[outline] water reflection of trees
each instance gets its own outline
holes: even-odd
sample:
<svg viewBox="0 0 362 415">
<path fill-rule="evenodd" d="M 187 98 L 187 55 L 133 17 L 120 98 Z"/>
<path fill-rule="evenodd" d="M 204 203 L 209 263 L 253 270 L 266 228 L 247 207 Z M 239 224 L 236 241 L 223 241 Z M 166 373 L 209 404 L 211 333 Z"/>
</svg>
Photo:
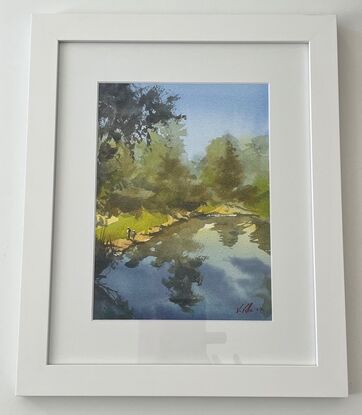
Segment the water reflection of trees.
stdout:
<svg viewBox="0 0 362 415">
<path fill-rule="evenodd" d="M 272 309 L 271 308 L 271 289 L 270 266 L 266 264 L 257 258 L 249 258 L 231 257 L 230 261 L 241 273 L 249 276 L 249 280 L 244 278 L 239 281 L 249 298 L 260 298 L 262 301 L 262 306 L 260 312 L 267 318 L 271 316 Z"/>
<path fill-rule="evenodd" d="M 251 242 L 256 243 L 257 243 L 259 248 L 269 254 L 270 254 L 271 250 L 270 245 L 270 226 L 269 222 L 263 221 L 257 218 L 254 218 L 253 222 L 255 226 L 255 231 L 251 232 L 249 237 Z"/>
<path fill-rule="evenodd" d="M 134 317 L 132 311 L 129 307 L 127 300 L 123 299 L 119 293 L 106 285 L 103 281 L 106 277 L 102 273 L 106 268 L 114 266 L 115 262 L 115 252 L 111 245 L 108 245 L 96 240 L 95 245 L 95 257 L 94 280 L 94 294 L 93 319 L 130 319 Z"/>
<path fill-rule="evenodd" d="M 200 257 L 193 258 L 185 257 L 181 257 L 176 259 L 169 269 L 168 271 L 173 275 L 167 279 L 163 279 L 163 283 L 170 291 L 170 301 L 180 306 L 183 311 L 190 312 L 195 304 L 199 303 L 203 298 L 202 296 L 193 292 L 193 284 L 202 285 L 203 277 L 198 269 L 202 265 L 204 258 Z"/>
<path fill-rule="evenodd" d="M 213 229 L 218 232 L 220 241 L 224 246 L 233 247 L 238 241 L 239 235 L 245 234 L 245 226 L 238 226 L 241 224 L 237 224 L 236 217 L 225 217 L 219 219 L 215 224 Z"/>
<path fill-rule="evenodd" d="M 267 317 L 271 316 L 272 312 L 271 297 L 271 281 L 270 276 L 269 278 L 265 278 L 264 285 L 256 294 L 256 298 L 257 296 L 263 300 L 262 313 Z"/>
<path fill-rule="evenodd" d="M 156 268 L 166 265 L 169 277 L 162 280 L 163 285 L 169 290 L 169 301 L 177 305 L 185 312 L 191 312 L 193 307 L 202 301 L 203 297 L 198 291 L 197 287 L 201 286 L 204 278 L 200 269 L 203 263 L 207 257 L 200 255 L 203 245 L 194 238 L 198 231 L 205 227 L 205 223 L 214 225 L 211 229 L 219 234 L 219 239 L 222 244 L 230 248 L 236 244 L 240 235 L 248 234 L 250 242 L 258 244 L 258 247 L 270 254 L 269 223 L 254 217 L 219 217 L 197 218 L 191 219 L 187 222 L 181 222 L 165 229 L 149 241 L 132 247 L 121 257 L 126 267 L 135 268 L 146 258 L 152 258 L 151 265 Z M 132 311 L 125 300 L 114 291 L 106 287 L 102 282 L 103 277 L 101 273 L 106 267 L 116 263 L 114 253 L 107 247 L 102 249 L 96 246 L 97 264 L 95 284 L 94 318 L 132 318 Z M 264 307 L 267 314 L 269 313 L 270 295 L 270 288 L 266 287 L 258 295 L 264 299 Z M 220 295 L 222 295 L 222 287 L 220 287 Z M 265 284 L 269 283 L 267 278 Z"/>
<path fill-rule="evenodd" d="M 247 229 L 251 226 L 255 227 L 249 234 L 249 238 L 250 242 L 258 244 L 259 248 L 269 254 L 270 254 L 270 223 L 253 216 L 244 216 L 242 217 L 222 217 L 216 222 L 213 229 L 219 233 L 220 237 L 220 242 L 222 242 L 224 246 L 233 247 L 238 241 L 239 236 L 247 233 Z"/>
<path fill-rule="evenodd" d="M 202 249 L 202 245 L 194 240 L 193 237 L 204 225 L 202 221 L 195 219 L 191 219 L 187 224 L 181 223 L 176 224 L 169 228 L 164 230 L 163 233 L 154 238 L 147 243 L 138 245 L 127 252 L 125 265 L 130 268 L 137 267 L 142 260 L 148 257 L 153 257 L 151 265 L 157 268 L 161 267 L 165 264 L 169 265 L 168 270 L 170 277 L 162 280 L 163 285 L 169 290 L 169 300 L 178 305 L 185 312 L 190 312 L 193 306 L 203 300 L 202 296 L 195 292 L 195 287 L 200 286 L 203 280 L 203 277 L 199 269 L 206 258 L 196 253 Z"/>
<path fill-rule="evenodd" d="M 123 299 L 118 292 L 114 290 L 103 284 L 102 279 L 106 277 L 103 276 L 99 276 L 95 278 L 94 291 L 94 298 L 93 319 L 132 319 L 133 315 L 132 310 L 129 308 L 128 301 Z"/>
</svg>

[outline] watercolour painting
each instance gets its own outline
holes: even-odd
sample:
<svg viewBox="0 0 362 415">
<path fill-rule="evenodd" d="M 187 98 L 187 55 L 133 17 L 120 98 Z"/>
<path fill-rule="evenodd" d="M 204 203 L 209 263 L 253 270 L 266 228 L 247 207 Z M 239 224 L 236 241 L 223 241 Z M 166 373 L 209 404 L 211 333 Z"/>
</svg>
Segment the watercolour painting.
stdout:
<svg viewBox="0 0 362 415">
<path fill-rule="evenodd" d="M 271 284 L 269 189 L 269 95 L 268 84 L 260 83 L 127 83 L 98 83 L 97 179 L 93 318 L 97 320 L 107 319 L 166 320 L 272 320 Z"/>
</svg>

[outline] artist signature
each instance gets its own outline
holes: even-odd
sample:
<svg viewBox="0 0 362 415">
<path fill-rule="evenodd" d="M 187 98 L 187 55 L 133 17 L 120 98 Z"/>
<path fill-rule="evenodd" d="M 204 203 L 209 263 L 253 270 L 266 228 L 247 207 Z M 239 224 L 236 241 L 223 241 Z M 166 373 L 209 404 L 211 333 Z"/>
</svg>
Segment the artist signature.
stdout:
<svg viewBox="0 0 362 415">
<path fill-rule="evenodd" d="M 255 312 L 259 312 L 263 313 L 264 311 L 262 307 L 255 306 L 253 302 L 248 302 L 250 303 L 244 303 L 237 307 L 236 309 L 236 313 L 239 314 L 247 314 Z"/>
</svg>

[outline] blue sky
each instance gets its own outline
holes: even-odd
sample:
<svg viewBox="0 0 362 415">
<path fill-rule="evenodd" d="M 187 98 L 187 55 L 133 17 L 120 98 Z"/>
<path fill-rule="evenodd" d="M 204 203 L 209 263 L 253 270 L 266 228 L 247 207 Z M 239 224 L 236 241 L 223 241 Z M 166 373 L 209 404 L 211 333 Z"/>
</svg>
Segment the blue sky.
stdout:
<svg viewBox="0 0 362 415">
<path fill-rule="evenodd" d="M 177 94 L 180 98 L 176 105 L 177 112 L 187 115 L 186 125 L 187 135 L 184 139 L 186 150 L 190 158 L 199 154 L 203 154 L 209 141 L 228 132 L 237 137 L 268 135 L 268 84 L 233 84 L 229 83 L 219 84 L 196 83 L 192 84 L 180 83 L 160 84 L 171 94 Z"/>
</svg>

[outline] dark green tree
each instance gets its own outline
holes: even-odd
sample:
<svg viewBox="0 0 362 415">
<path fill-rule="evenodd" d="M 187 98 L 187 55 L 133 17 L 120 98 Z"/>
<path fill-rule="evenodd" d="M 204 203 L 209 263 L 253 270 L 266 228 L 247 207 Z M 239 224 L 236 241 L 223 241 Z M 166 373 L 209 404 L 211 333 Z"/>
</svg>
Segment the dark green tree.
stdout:
<svg viewBox="0 0 362 415">
<path fill-rule="evenodd" d="M 206 155 L 201 162 L 201 171 L 200 176 L 203 183 L 213 190 L 218 199 L 225 201 L 230 201 L 238 199 L 239 191 L 243 181 L 243 167 L 240 160 L 238 143 L 234 137 L 230 135 L 225 135 L 211 141 L 206 150 Z"/>
<path fill-rule="evenodd" d="M 154 130 L 156 124 L 166 124 L 171 120 L 180 120 L 186 117 L 184 115 L 175 113 L 175 103 L 180 98 L 176 95 L 169 95 L 165 89 L 157 85 L 142 88 L 138 87 L 133 84 L 119 83 L 100 83 L 99 88 L 98 111 L 98 136 L 101 141 L 106 141 L 113 138 L 116 142 L 121 141 L 133 152 L 135 144 L 145 140 L 149 145 L 151 141 L 150 131 Z"/>
</svg>

